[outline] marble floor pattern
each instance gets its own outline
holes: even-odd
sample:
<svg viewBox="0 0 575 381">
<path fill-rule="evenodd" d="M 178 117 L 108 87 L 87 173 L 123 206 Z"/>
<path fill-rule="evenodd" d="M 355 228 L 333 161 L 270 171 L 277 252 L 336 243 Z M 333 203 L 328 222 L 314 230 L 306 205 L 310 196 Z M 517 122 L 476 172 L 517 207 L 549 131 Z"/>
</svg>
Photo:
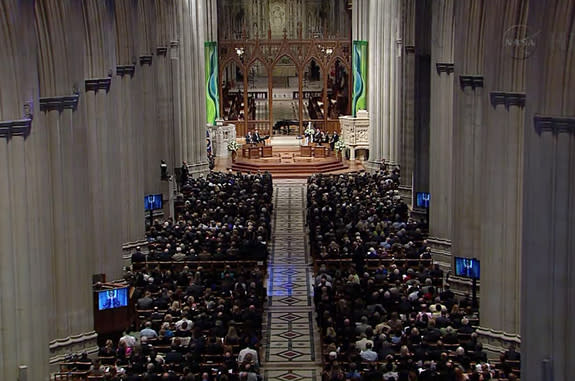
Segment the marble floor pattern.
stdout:
<svg viewBox="0 0 575 381">
<path fill-rule="evenodd" d="M 268 299 L 264 318 L 263 369 L 264 380 L 303 381 L 320 380 L 321 373 L 318 330 L 315 324 L 313 302 L 313 276 L 311 262 L 307 255 L 307 238 L 305 234 L 305 196 L 306 180 L 274 180 L 274 218 L 270 260 L 268 267 L 268 281 L 267 285 Z"/>
</svg>

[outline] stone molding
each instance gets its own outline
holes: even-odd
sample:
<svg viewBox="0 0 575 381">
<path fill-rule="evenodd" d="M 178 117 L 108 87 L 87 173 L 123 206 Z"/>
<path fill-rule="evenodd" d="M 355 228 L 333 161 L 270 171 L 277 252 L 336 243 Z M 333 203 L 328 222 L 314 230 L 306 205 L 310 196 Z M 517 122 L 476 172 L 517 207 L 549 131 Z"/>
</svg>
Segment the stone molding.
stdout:
<svg viewBox="0 0 575 381">
<path fill-rule="evenodd" d="M 398 188 L 400 195 L 400 196 L 405 203 L 409 206 L 413 205 L 412 204 L 412 198 L 413 190 L 412 186 L 400 185 Z"/>
<path fill-rule="evenodd" d="M 472 296 L 472 290 L 473 282 L 471 279 L 453 275 L 449 269 L 444 282 L 450 284 L 450 289 L 456 296 L 460 297 L 464 297 L 467 295 Z M 480 282 L 478 279 L 476 283 L 477 291 L 477 300 L 480 301 L 481 299 L 481 291 Z M 435 264 L 435 257 L 434 262 Z"/>
<path fill-rule="evenodd" d="M 472 89 L 481 88 L 483 87 L 483 76 L 481 75 L 460 75 L 459 80 L 460 78 L 460 85 L 463 90 L 467 87 L 472 87 Z"/>
<path fill-rule="evenodd" d="M 554 116 L 546 115 L 534 115 L 534 125 L 535 129 L 539 135 L 546 131 L 551 131 L 554 135 L 562 132 L 571 133 L 575 133 L 575 117 Z"/>
<path fill-rule="evenodd" d="M 132 65 L 118 65 L 116 68 L 116 73 L 117 75 L 122 77 L 125 75 L 130 75 L 132 78 L 135 72 L 135 65 L 131 64 Z"/>
<path fill-rule="evenodd" d="M 152 65 L 153 56 L 151 55 L 143 55 L 139 57 L 140 66 L 141 65 Z"/>
<path fill-rule="evenodd" d="M 122 250 L 124 251 L 129 250 L 133 250 L 137 247 L 139 246 L 142 247 L 146 247 L 148 246 L 148 242 L 146 239 L 142 239 L 134 242 L 127 242 L 122 245 Z"/>
<path fill-rule="evenodd" d="M 415 53 L 415 45 L 405 45 L 405 49 L 406 53 L 411 53 L 411 54 Z"/>
<path fill-rule="evenodd" d="M 200 176 L 202 176 L 209 172 L 209 165 L 207 161 L 203 162 L 201 162 L 193 164 L 188 164 L 189 173 L 192 177 L 196 178 Z"/>
<path fill-rule="evenodd" d="M 521 108 L 525 106 L 526 94 L 521 92 L 511 92 L 495 91 L 490 93 L 490 100 L 493 107 L 495 108 L 499 105 L 504 105 L 506 110 L 508 110 L 510 106 L 517 106 Z"/>
<path fill-rule="evenodd" d="M 89 353 L 98 352 L 97 339 L 98 335 L 94 330 L 76 335 L 72 335 L 61 339 L 57 339 L 50 341 L 49 345 L 50 355 L 50 364 L 56 363 L 65 359 L 66 356 L 71 353 L 76 353 L 85 351 Z"/>
<path fill-rule="evenodd" d="M 25 139 L 30 133 L 32 119 L 19 119 L 21 120 L 0 121 L 0 138 L 5 138 L 8 140 L 15 136 L 23 136 Z"/>
<path fill-rule="evenodd" d="M 508 348 L 511 343 L 514 343 L 516 345 L 516 349 L 520 352 L 521 336 L 517 334 L 507 333 L 503 331 L 494 330 L 489 328 L 478 326 L 476 328 L 476 332 L 480 341 L 483 345 L 484 349 L 495 354 L 499 354 L 505 352 Z"/>
<path fill-rule="evenodd" d="M 452 74 L 454 71 L 454 63 L 443 63 L 437 62 L 436 64 L 436 68 L 438 75 L 441 75 L 441 73 Z"/>
<path fill-rule="evenodd" d="M 85 82 L 85 88 L 86 92 L 92 91 L 97 92 L 100 90 L 104 90 L 108 93 L 110 88 L 111 82 L 111 78 L 107 77 L 105 78 L 96 78 L 86 79 Z"/>
<path fill-rule="evenodd" d="M 79 94 L 74 94 L 72 95 L 61 96 L 51 97 L 45 97 L 39 98 L 39 103 L 40 111 L 44 111 L 47 112 L 55 110 L 61 112 L 65 109 L 70 109 L 76 111 L 79 100 Z"/>
<path fill-rule="evenodd" d="M 452 266 L 452 259 L 451 248 L 452 244 L 451 240 L 443 238 L 435 237 L 428 237 L 427 240 L 428 246 L 431 248 L 432 256 L 435 262 L 439 263 L 440 267 L 445 271 L 450 271 Z"/>
<path fill-rule="evenodd" d="M 179 45 L 179 41 L 177 40 L 172 40 L 174 41 L 170 41 L 169 46 L 172 48 L 178 47 Z"/>
<path fill-rule="evenodd" d="M 160 46 L 156 48 L 156 54 L 159 56 L 166 56 L 168 48 L 167 46 Z"/>
</svg>

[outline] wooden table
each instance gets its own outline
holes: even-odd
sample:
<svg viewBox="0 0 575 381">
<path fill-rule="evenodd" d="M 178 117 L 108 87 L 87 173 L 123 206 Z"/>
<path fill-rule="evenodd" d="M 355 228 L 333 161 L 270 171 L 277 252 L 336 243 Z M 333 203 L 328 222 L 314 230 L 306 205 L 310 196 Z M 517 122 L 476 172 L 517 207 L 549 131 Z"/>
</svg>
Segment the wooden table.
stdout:
<svg viewBox="0 0 575 381">
<path fill-rule="evenodd" d="M 250 159 L 257 159 L 261 157 L 272 157 L 273 153 L 272 150 L 272 146 L 267 146 L 262 143 L 257 144 L 244 144 L 242 147 L 242 157 Z"/>
<path fill-rule="evenodd" d="M 318 145 L 314 143 L 313 145 L 301 146 L 300 147 L 300 155 L 303 157 L 307 157 L 324 158 L 329 156 L 329 145 Z"/>
<path fill-rule="evenodd" d="M 264 146 L 262 147 L 261 148 L 261 157 L 271 157 L 273 156 L 272 151 L 272 146 Z"/>
</svg>

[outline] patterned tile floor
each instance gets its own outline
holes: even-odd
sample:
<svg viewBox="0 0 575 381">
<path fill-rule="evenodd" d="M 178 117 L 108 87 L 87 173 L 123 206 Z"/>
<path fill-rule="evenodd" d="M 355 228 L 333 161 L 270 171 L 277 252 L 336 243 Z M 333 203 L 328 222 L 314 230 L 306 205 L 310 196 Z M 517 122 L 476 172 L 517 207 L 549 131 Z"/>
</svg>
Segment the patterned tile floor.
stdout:
<svg viewBox="0 0 575 381">
<path fill-rule="evenodd" d="M 268 301 L 264 321 L 264 358 L 263 375 L 265 380 L 302 381 L 315 381 L 320 379 L 321 368 L 318 353 L 319 338 L 314 320 L 312 274 L 311 262 L 307 256 L 304 217 L 305 209 L 305 180 L 274 180 L 274 219 L 270 261 L 268 269 Z"/>
</svg>

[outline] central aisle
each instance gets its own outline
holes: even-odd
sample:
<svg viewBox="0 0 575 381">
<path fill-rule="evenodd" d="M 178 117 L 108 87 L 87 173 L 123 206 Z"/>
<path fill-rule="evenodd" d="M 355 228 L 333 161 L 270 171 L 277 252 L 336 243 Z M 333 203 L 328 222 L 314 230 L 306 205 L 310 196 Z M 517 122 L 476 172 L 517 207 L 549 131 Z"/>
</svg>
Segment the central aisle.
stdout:
<svg viewBox="0 0 575 381">
<path fill-rule="evenodd" d="M 268 270 L 269 279 L 267 288 L 268 298 L 264 327 L 264 378 L 268 380 L 303 381 L 320 379 L 321 367 L 318 330 L 315 324 L 313 304 L 313 278 L 312 263 L 306 254 L 307 244 L 304 221 L 306 180 L 274 180 L 274 218 L 271 248 L 271 254 Z"/>
</svg>

